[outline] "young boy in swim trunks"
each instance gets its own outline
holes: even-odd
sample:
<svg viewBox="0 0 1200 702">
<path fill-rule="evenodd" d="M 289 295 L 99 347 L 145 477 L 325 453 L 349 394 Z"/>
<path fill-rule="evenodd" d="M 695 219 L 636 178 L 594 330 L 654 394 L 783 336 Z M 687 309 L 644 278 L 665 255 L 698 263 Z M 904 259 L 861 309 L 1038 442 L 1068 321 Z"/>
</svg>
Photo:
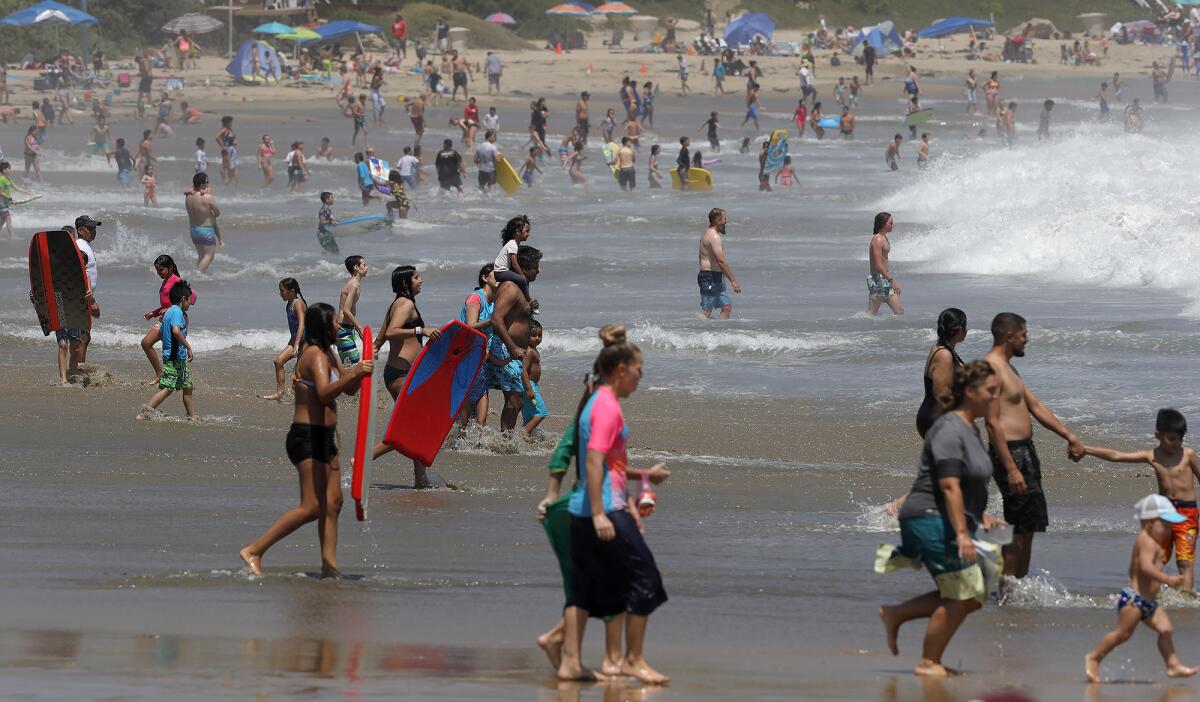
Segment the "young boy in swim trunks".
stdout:
<svg viewBox="0 0 1200 702">
<path fill-rule="evenodd" d="M 333 217 L 331 207 L 335 199 L 331 192 L 326 191 L 321 193 L 320 198 L 322 205 L 318 214 L 318 224 L 317 239 L 323 249 L 327 252 L 335 254 L 339 253 L 338 245 L 330 228 L 337 223 Z"/>
<path fill-rule="evenodd" d="M 529 343 L 523 361 L 523 368 L 522 372 L 526 395 L 522 410 L 524 429 L 527 434 L 531 434 L 549 414 L 541 395 L 539 385 L 541 378 L 541 358 L 538 348 L 543 338 L 543 327 L 537 320 L 530 320 Z"/>
<path fill-rule="evenodd" d="M 192 383 L 188 362 L 194 359 L 194 354 L 187 340 L 188 326 L 186 312 L 191 305 L 191 289 L 186 281 L 179 281 L 170 289 L 169 296 L 172 305 L 164 314 L 162 320 L 163 371 L 158 385 L 159 390 L 135 417 L 140 420 L 149 419 L 149 412 L 154 410 L 176 390 L 182 390 L 183 403 L 189 419 L 198 419 L 192 401 Z"/>
<path fill-rule="evenodd" d="M 1160 543 L 1171 534 L 1172 526 L 1185 522 L 1187 518 L 1178 513 L 1167 498 L 1160 495 L 1149 495 L 1135 504 L 1135 514 L 1142 524 L 1135 541 L 1129 570 L 1131 583 L 1121 591 L 1117 604 L 1118 627 L 1103 637 L 1094 650 L 1085 656 L 1085 673 L 1089 682 L 1100 683 L 1100 665 L 1103 658 L 1131 637 L 1140 621 L 1159 634 L 1157 645 L 1166 666 L 1168 677 L 1181 678 L 1194 676 L 1199 669 L 1184 666 L 1176 655 L 1172 637 L 1172 626 L 1165 610 L 1159 606 L 1156 596 L 1162 584 L 1177 588 L 1183 583 L 1183 576 L 1169 576 L 1159 566 L 1164 556 Z"/>
<path fill-rule="evenodd" d="M 359 363 L 360 356 L 354 335 L 361 339 L 362 327 L 356 316 L 356 307 L 361 291 L 361 282 L 368 272 L 368 264 L 362 255 L 353 255 L 346 258 L 344 263 L 350 277 L 341 290 L 338 310 L 335 320 L 337 324 L 337 351 L 343 366 L 349 366 Z"/>
<path fill-rule="evenodd" d="M 1183 577 L 1183 589 L 1192 590 L 1194 581 L 1195 548 L 1200 522 L 1194 479 L 1200 478 L 1200 457 L 1194 449 L 1184 447 L 1183 442 L 1187 429 L 1186 418 L 1174 408 L 1159 409 L 1156 420 L 1155 437 L 1158 441 L 1157 447 L 1140 451 L 1124 452 L 1099 447 L 1085 446 L 1085 454 L 1111 462 L 1148 464 L 1155 470 L 1158 493 L 1168 499 L 1176 510 L 1185 517 L 1185 521 L 1172 524 L 1170 533 L 1160 542 L 1166 563 L 1174 549 L 1179 574 Z"/>
</svg>

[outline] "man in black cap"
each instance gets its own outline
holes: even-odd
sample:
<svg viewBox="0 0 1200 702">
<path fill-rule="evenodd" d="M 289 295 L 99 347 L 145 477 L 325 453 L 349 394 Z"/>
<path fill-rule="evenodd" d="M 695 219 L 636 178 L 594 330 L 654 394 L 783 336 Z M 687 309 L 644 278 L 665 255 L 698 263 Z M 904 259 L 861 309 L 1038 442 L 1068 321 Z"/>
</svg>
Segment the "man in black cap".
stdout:
<svg viewBox="0 0 1200 702">
<path fill-rule="evenodd" d="M 590 92 L 584 91 L 580 93 L 580 98 L 575 107 L 577 126 L 577 130 L 580 142 L 586 146 L 589 129 L 589 118 L 588 103 L 590 96 Z"/>
<path fill-rule="evenodd" d="M 75 219 L 76 243 L 80 251 L 86 258 L 86 273 L 90 290 L 93 296 L 98 282 L 97 262 L 91 244 L 97 235 L 97 227 L 101 226 L 101 222 L 94 219 L 87 215 L 81 215 Z M 81 330 L 80 337 L 81 343 L 80 362 L 86 362 L 86 355 L 90 339 L 90 330 Z M 98 318 L 100 314 L 100 307 L 93 297 L 88 297 L 89 305 L 92 316 Z"/>
</svg>

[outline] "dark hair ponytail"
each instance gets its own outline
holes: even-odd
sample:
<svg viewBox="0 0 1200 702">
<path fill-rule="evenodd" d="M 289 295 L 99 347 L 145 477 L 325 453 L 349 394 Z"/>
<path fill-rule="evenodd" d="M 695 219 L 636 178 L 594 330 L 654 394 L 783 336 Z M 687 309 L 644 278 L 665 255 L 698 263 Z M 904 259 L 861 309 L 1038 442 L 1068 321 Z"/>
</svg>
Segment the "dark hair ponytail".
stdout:
<svg viewBox="0 0 1200 702">
<path fill-rule="evenodd" d="M 612 372 L 622 363 L 628 363 L 634 360 L 641 352 L 637 346 L 627 340 L 625 326 L 606 325 L 598 332 L 604 346 L 595 361 L 591 372 L 586 380 L 584 392 L 578 404 L 574 420 L 576 428 L 576 437 L 579 437 L 579 423 L 583 409 L 594 392 L 596 386 L 604 376 Z"/>
<path fill-rule="evenodd" d="M 880 212 L 874 217 L 873 234 L 877 234 L 881 232 L 893 215 L 887 212 Z"/>
<path fill-rule="evenodd" d="M 177 277 L 181 277 L 176 264 L 170 255 L 163 254 L 158 256 L 153 262 L 154 266 L 168 269 L 171 273 Z"/>
<path fill-rule="evenodd" d="M 993 368 L 987 361 L 976 360 L 954 369 L 951 385 L 951 391 L 948 405 L 943 401 L 943 406 L 946 411 L 957 409 L 961 406 L 969 389 L 978 385 L 996 373 Z"/>
<path fill-rule="evenodd" d="M 396 300 L 403 297 L 413 302 L 415 308 L 415 301 L 413 287 L 413 279 L 417 271 L 415 266 L 409 265 L 396 266 L 391 275 L 391 286 L 395 296 L 394 300 L 390 303 L 381 330 L 387 330 Z"/>
<path fill-rule="evenodd" d="M 307 304 L 306 300 L 304 298 L 297 280 L 291 276 L 287 278 L 281 279 L 279 284 L 283 289 L 294 293 L 303 301 Z"/>
<path fill-rule="evenodd" d="M 477 288 L 482 289 L 486 284 L 486 280 L 487 276 L 494 272 L 495 263 L 486 263 L 479 271 L 477 279 Z"/>
<path fill-rule="evenodd" d="M 304 336 L 301 341 L 297 356 L 301 355 L 306 345 L 314 345 L 326 352 L 336 343 L 336 333 L 332 330 L 335 317 L 335 310 L 328 303 L 318 302 L 308 307 L 304 317 L 305 331 Z"/>
<path fill-rule="evenodd" d="M 956 336 L 959 332 L 965 329 L 967 325 L 967 321 L 965 313 L 961 309 L 955 308 L 947 308 L 939 314 L 937 322 L 937 332 L 938 344 L 944 346 L 948 346 L 950 340 Z"/>
</svg>

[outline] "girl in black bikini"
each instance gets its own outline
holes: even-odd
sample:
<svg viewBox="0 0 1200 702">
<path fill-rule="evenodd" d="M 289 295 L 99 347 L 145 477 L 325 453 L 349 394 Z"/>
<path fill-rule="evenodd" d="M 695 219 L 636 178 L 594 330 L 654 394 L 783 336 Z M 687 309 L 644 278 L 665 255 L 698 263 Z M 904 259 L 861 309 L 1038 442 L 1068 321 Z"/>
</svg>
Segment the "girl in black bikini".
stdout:
<svg viewBox="0 0 1200 702">
<path fill-rule="evenodd" d="M 396 266 L 391 276 L 392 289 L 396 296 L 389 307 L 379 333 L 374 342 L 376 355 L 385 342 L 389 342 L 389 352 L 383 374 L 384 384 L 394 400 L 402 388 L 410 368 L 426 340 L 435 341 L 441 336 L 438 329 L 425 329 L 424 322 L 415 303 L 415 296 L 421 292 L 423 280 L 413 265 Z M 426 466 L 414 460 L 414 486 L 418 488 L 429 487 L 429 482 L 426 476 Z M 375 446 L 374 459 L 393 450 L 390 446 L 381 442 Z"/>
<path fill-rule="evenodd" d="M 348 370 L 341 367 L 333 349 L 336 339 L 335 311 L 329 304 L 317 303 L 308 308 L 304 316 L 304 335 L 301 341 L 293 380 L 296 399 L 293 421 L 287 436 L 285 451 L 299 473 L 300 503 L 284 514 L 252 544 L 241 549 L 240 557 L 255 575 L 262 575 L 261 558 L 270 547 L 305 524 L 317 520 L 321 547 L 322 577 L 340 577 L 336 561 L 337 521 L 342 504 L 338 450 L 336 444 L 336 398 L 342 394 L 353 395 L 358 391 L 362 377 L 373 372 L 373 362 L 365 361 Z"/>
<path fill-rule="evenodd" d="M 937 341 L 929 353 L 924 372 L 924 398 L 917 414 L 916 424 L 919 435 L 923 438 L 934 422 L 944 411 L 941 399 L 949 397 L 955 368 L 963 366 L 964 362 L 955 351 L 956 345 L 966 338 L 967 320 L 964 312 L 956 308 L 947 308 L 939 314 L 937 326 Z"/>
</svg>

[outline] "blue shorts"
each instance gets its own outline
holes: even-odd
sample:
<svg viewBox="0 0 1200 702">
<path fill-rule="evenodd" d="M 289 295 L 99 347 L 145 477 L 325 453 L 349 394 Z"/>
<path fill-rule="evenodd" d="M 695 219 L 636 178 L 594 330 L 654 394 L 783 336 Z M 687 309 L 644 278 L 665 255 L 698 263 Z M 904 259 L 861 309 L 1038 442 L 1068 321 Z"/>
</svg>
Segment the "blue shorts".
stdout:
<svg viewBox="0 0 1200 702">
<path fill-rule="evenodd" d="M 64 328 L 55 331 L 55 335 L 57 342 L 61 344 L 70 341 L 80 342 L 82 339 L 82 330 L 77 328 Z"/>
<path fill-rule="evenodd" d="M 193 244 L 197 246 L 215 246 L 217 242 L 215 227 L 209 225 L 203 226 L 191 226 L 189 234 Z"/>
<path fill-rule="evenodd" d="M 548 411 L 540 393 L 540 389 L 537 383 L 531 380 L 530 383 L 534 391 L 535 399 L 531 401 L 526 394 L 522 410 L 522 417 L 524 422 L 528 422 L 535 417 L 544 417 L 548 416 Z"/>
<path fill-rule="evenodd" d="M 493 336 L 490 352 L 492 358 L 487 362 L 488 380 L 488 387 L 507 393 L 524 393 L 523 364 L 521 360 L 511 358 L 506 345 L 497 336 Z M 504 365 L 496 365 L 495 361 L 503 361 Z"/>
<path fill-rule="evenodd" d="M 706 295 L 702 294 L 700 305 L 702 309 L 710 311 L 732 305 L 732 299 L 727 290 L 723 290 L 719 293 L 714 295 Z"/>
<path fill-rule="evenodd" d="M 415 176 L 410 175 L 408 176 L 401 176 L 401 180 L 404 184 L 405 190 L 411 192 L 415 190 L 417 185 Z"/>
<path fill-rule="evenodd" d="M 128 169 L 122 169 L 118 171 L 117 175 L 119 182 L 123 185 L 128 185 L 131 171 Z"/>
</svg>

